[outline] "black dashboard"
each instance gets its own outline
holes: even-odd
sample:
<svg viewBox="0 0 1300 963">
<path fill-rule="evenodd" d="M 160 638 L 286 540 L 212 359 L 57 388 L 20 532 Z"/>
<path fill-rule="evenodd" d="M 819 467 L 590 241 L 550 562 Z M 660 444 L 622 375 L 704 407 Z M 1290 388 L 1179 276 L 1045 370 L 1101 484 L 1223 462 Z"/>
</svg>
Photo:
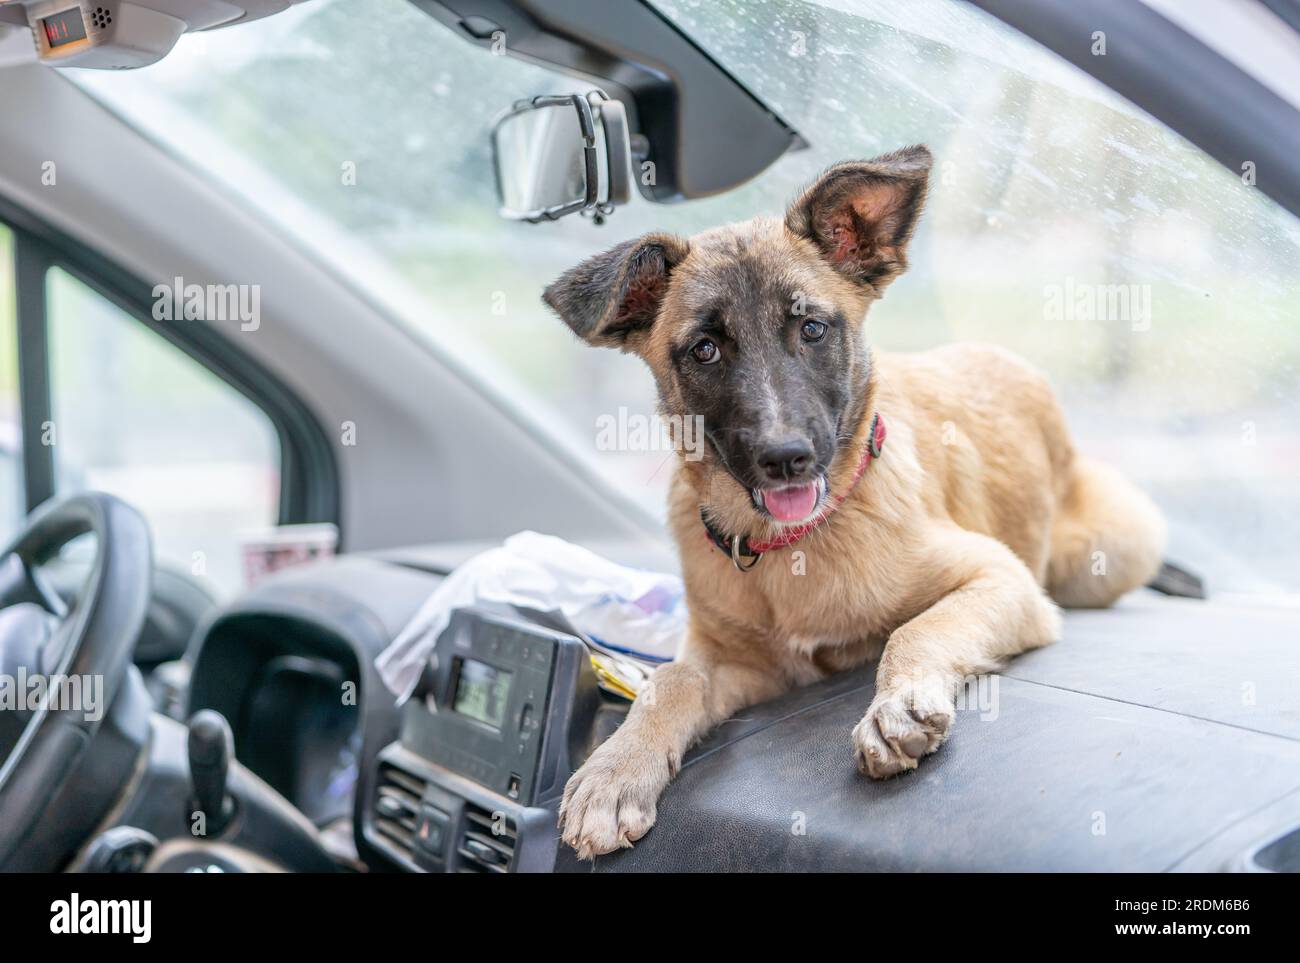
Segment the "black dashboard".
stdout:
<svg viewBox="0 0 1300 963">
<path fill-rule="evenodd" d="M 357 856 L 369 868 L 441 872 L 549 871 L 557 853 L 556 808 L 569 773 L 620 722 L 627 703 L 601 693 L 582 642 L 503 610 L 457 611 L 414 694 L 400 709 L 373 669 L 374 661 L 442 578 L 439 565 L 350 557 L 273 576 L 223 611 L 207 626 L 194 657 L 188 712 L 214 708 L 230 720 L 237 758 L 322 829 L 344 820 L 352 822 Z"/>
<path fill-rule="evenodd" d="M 437 583 L 438 575 L 362 558 L 342 558 L 327 564 L 286 571 L 259 584 L 211 619 L 193 652 L 187 715 L 207 707 L 221 712 L 232 725 L 236 757 L 321 828 L 340 820 L 354 820 L 367 763 L 397 735 L 398 715 L 394 702 L 373 669 L 373 660 Z"/>
<path fill-rule="evenodd" d="M 1067 613 L 1064 641 L 1016 660 L 958 714 L 950 742 L 914 774 L 880 783 L 859 776 L 847 735 L 873 696 L 873 667 L 838 675 L 736 715 L 691 751 L 659 804 L 657 827 L 635 847 L 583 864 L 557 842 L 556 805 L 570 771 L 620 722 L 628 704 L 598 690 L 578 642 L 506 611 L 463 611 L 441 638 L 414 697 L 399 710 L 372 665 L 461 555 L 442 560 L 349 556 L 275 576 L 224 610 L 209 626 L 194 662 L 190 708 L 217 707 L 235 726 L 237 755 L 317 823 L 345 821 L 349 806 L 356 857 L 370 871 L 476 872 L 762 870 L 1267 870 L 1300 868 L 1300 709 L 1293 693 L 1300 671 L 1300 621 L 1294 609 L 1267 603 L 1173 599 L 1138 592 L 1110 611 Z"/>
<path fill-rule="evenodd" d="M 232 725 L 237 757 L 320 827 L 351 814 L 358 768 L 362 729 L 356 679 L 360 673 L 356 654 L 335 633 L 292 617 L 269 615 L 244 615 L 222 620 L 208 636 L 214 653 L 219 647 L 226 654 L 218 670 L 200 673 L 191 698 L 192 710 L 211 708 L 221 712 Z"/>
</svg>

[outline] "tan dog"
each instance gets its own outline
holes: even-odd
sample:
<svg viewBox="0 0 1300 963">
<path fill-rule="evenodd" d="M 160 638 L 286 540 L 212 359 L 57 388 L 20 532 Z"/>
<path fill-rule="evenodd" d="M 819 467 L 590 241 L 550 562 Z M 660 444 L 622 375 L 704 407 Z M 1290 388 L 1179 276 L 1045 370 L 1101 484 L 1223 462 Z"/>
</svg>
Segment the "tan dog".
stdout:
<svg viewBox="0 0 1300 963">
<path fill-rule="evenodd" d="M 561 812 L 564 839 L 584 858 L 630 845 L 652 828 L 658 797 L 697 738 L 739 709 L 879 657 L 875 697 L 851 737 L 859 767 L 877 779 L 910 770 L 945 741 L 962 680 L 1058 637 L 1057 605 L 1102 607 L 1149 580 L 1160 567 L 1164 522 L 1151 501 L 1119 475 L 1075 453 L 1053 391 L 1042 376 L 1006 351 L 960 345 L 909 356 L 873 355 L 863 339 L 863 320 L 869 306 L 906 266 L 907 245 L 923 204 L 932 156 L 925 147 L 912 147 L 867 161 L 833 166 L 791 205 L 784 219 L 759 218 L 685 239 L 656 233 L 621 245 L 568 271 L 546 291 L 545 301 L 586 341 L 637 353 L 653 371 L 665 416 L 703 416 L 707 443 L 703 458 L 679 458 L 670 496 L 670 523 L 679 546 L 690 614 L 689 634 L 675 662 L 660 668 L 617 732 L 594 752 L 567 784 Z"/>
</svg>

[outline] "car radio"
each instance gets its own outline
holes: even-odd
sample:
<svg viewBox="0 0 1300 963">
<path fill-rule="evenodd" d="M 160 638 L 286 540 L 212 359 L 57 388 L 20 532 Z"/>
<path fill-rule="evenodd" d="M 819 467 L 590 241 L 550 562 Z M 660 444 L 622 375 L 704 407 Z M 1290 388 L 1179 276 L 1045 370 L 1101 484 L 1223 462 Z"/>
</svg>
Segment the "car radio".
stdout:
<svg viewBox="0 0 1300 963">
<path fill-rule="evenodd" d="M 576 637 L 535 624 L 509 610 L 470 608 L 456 611 L 438 640 L 414 694 L 402 708 L 399 740 L 380 752 L 362 830 L 368 842 L 408 869 L 431 871 L 513 871 L 544 868 L 554 859 L 556 840 L 555 811 L 568 777 L 614 720 L 598 688 L 586 646 Z"/>
<path fill-rule="evenodd" d="M 420 686 L 402 711 L 401 743 L 421 757 L 524 805 L 537 805 L 561 793 L 568 771 L 560 771 L 570 757 L 569 733 L 588 733 L 595 702 L 578 698 L 584 680 L 598 702 L 587 649 L 580 640 L 519 620 L 468 609 L 456 612 L 438 642 Z"/>
</svg>

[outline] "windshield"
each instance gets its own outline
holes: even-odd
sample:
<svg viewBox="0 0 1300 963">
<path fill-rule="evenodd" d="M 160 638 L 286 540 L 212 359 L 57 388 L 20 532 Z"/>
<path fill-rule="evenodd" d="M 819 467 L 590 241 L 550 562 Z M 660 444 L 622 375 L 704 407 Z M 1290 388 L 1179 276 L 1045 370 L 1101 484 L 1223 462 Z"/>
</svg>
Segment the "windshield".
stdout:
<svg viewBox="0 0 1300 963">
<path fill-rule="evenodd" d="M 657 206 L 636 198 L 601 227 L 577 217 L 538 226 L 498 218 L 488 139 L 493 116 L 518 98 L 591 86 L 466 44 L 405 0 L 319 1 L 246 26 L 183 38 L 173 56 L 138 72 L 71 71 L 76 81 L 390 307 L 395 318 L 481 371 L 490 360 L 515 393 L 520 410 L 562 424 L 573 446 L 648 509 L 661 514 L 671 455 L 654 444 L 607 445 L 611 420 L 646 418 L 653 413 L 653 383 L 636 359 L 580 345 L 538 300 L 542 287 L 580 259 L 648 230 L 693 231 L 762 213 L 778 213 L 795 191 L 829 163 L 924 141 L 937 156 L 931 200 L 911 252 L 912 269 L 871 312 L 867 335 L 881 350 L 916 350 L 955 340 L 988 340 L 1017 351 L 1049 373 L 1061 394 L 1080 447 L 1122 468 L 1151 493 L 1171 519 L 1171 557 L 1206 574 L 1218 591 L 1300 591 L 1300 513 L 1294 511 L 1300 464 L 1300 304 L 1294 290 L 1300 243 L 1298 222 L 1254 188 L 1252 170 L 1236 176 L 1072 67 L 964 3 L 948 0 L 797 2 L 790 0 L 659 0 L 657 6 L 797 130 L 811 146 L 784 157 L 752 182 L 719 198 Z"/>
</svg>

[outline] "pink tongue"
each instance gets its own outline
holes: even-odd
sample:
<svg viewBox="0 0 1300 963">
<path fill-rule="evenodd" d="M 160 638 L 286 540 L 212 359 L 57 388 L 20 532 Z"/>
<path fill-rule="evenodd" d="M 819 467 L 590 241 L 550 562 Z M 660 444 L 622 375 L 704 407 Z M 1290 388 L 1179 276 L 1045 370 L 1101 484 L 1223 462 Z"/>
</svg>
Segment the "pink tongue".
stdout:
<svg viewBox="0 0 1300 963">
<path fill-rule="evenodd" d="M 805 485 L 777 490 L 762 490 L 762 496 L 765 509 L 776 519 L 782 521 L 790 521 L 804 518 L 811 513 L 817 499 L 817 483 L 813 482 Z"/>
</svg>

